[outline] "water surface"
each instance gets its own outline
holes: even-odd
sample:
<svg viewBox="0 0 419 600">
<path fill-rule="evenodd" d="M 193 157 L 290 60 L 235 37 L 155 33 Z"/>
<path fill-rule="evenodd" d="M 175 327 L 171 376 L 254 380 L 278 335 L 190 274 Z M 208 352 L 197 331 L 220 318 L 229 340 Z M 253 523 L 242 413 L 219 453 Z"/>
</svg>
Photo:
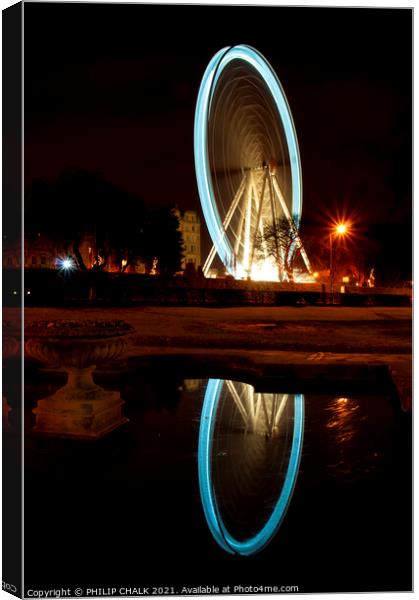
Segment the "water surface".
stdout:
<svg viewBox="0 0 419 600">
<path fill-rule="evenodd" d="M 28 436 L 25 455 L 26 545 L 27 587 L 74 586 L 148 586 L 241 585 L 299 585 L 300 592 L 409 590 L 411 585 L 411 422 L 387 396 L 344 395 L 286 394 L 281 390 L 263 394 L 243 382 L 218 380 L 219 393 L 208 423 L 204 402 L 208 390 L 217 380 L 185 379 L 174 376 L 149 377 L 141 372 L 120 388 L 130 422 L 98 442 L 89 442 Z M 54 391 L 54 384 L 37 383 L 27 386 L 28 417 L 37 400 Z M 263 531 L 276 509 L 276 516 L 262 542 L 244 554 L 231 545 L 229 535 L 241 548 Z M 200 467 L 207 460 L 206 476 L 215 517 L 211 524 Z M 207 434 L 207 457 L 200 441 Z M 219 540 L 213 527 L 222 532 Z"/>
</svg>

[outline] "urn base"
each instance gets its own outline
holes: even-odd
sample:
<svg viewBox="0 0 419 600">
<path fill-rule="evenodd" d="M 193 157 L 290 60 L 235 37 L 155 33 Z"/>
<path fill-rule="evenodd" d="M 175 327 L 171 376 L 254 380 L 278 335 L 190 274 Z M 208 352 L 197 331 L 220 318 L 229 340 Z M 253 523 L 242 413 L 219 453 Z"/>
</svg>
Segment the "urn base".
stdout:
<svg viewBox="0 0 419 600">
<path fill-rule="evenodd" d="M 71 390 L 63 388 L 50 397 L 38 401 L 37 407 L 32 411 L 36 416 L 36 423 L 34 429 L 36 433 L 66 438 L 91 439 L 97 439 L 129 421 L 122 413 L 123 402 L 118 391 L 106 391 L 97 386 L 92 390 Z"/>
</svg>

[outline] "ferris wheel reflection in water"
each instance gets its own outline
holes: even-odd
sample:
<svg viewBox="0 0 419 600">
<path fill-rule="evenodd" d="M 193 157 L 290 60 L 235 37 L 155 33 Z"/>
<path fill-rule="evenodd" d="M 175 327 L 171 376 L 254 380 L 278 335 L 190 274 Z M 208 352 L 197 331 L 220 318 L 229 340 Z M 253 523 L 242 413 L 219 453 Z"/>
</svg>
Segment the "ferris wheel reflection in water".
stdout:
<svg viewBox="0 0 419 600">
<path fill-rule="evenodd" d="M 303 441 L 304 421 L 304 396 L 300 394 L 287 394 L 256 392 L 252 385 L 229 380 L 209 379 L 206 389 L 200 423 L 198 454 L 198 468 L 201 499 L 208 527 L 219 546 L 229 553 L 249 556 L 263 549 L 276 534 L 285 516 L 292 496 L 298 473 Z"/>
</svg>

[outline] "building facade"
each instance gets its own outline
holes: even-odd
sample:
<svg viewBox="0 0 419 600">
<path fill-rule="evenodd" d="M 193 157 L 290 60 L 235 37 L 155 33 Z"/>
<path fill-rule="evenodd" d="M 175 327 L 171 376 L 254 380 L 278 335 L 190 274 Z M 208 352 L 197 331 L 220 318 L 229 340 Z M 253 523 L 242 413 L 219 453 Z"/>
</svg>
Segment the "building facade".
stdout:
<svg viewBox="0 0 419 600">
<path fill-rule="evenodd" d="M 24 268 L 33 269 L 57 269 L 57 260 L 73 254 L 71 246 L 67 246 L 63 243 L 59 244 L 50 240 L 45 234 L 39 233 L 34 234 L 25 235 L 24 250 Z M 3 236 L 2 259 L 4 269 L 16 269 L 21 267 L 22 257 L 22 249 L 21 244 L 17 241 L 10 242 L 5 235 Z M 80 245 L 80 253 L 87 268 L 92 268 L 94 257 L 94 241 L 93 236 L 85 235 Z"/>
<path fill-rule="evenodd" d="M 40 234 L 28 237 L 25 236 L 24 253 L 24 267 L 34 269 L 51 269 L 56 268 L 56 264 L 57 250 L 50 241 Z M 16 241 L 11 242 L 3 235 L 3 250 L 2 257 L 4 269 L 17 269 L 21 267 L 22 255 L 22 248 L 20 242 Z"/>
<path fill-rule="evenodd" d="M 197 211 L 191 210 L 181 211 L 178 209 L 174 209 L 174 213 L 177 217 L 179 221 L 179 229 L 182 235 L 184 247 L 184 255 L 182 261 L 182 270 L 185 270 L 187 264 L 191 264 L 197 269 L 201 264 L 201 231 L 200 218 Z"/>
</svg>

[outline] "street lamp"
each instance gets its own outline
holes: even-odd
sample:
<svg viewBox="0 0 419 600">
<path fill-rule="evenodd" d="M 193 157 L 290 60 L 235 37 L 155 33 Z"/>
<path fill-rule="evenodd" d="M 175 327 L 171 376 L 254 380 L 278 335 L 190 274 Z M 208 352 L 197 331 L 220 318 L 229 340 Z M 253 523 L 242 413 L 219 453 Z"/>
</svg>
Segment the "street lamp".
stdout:
<svg viewBox="0 0 419 600">
<path fill-rule="evenodd" d="M 335 225 L 329 235 L 330 251 L 330 285 L 331 289 L 332 305 L 333 303 L 333 295 L 334 291 L 333 286 L 334 281 L 333 280 L 333 237 L 340 237 L 345 236 L 348 230 L 348 225 L 344 223 L 340 223 Z"/>
<path fill-rule="evenodd" d="M 70 273 L 75 270 L 78 269 L 74 260 L 71 256 L 67 256 L 65 257 L 58 257 L 56 261 L 56 264 L 59 271 L 66 273 Z"/>
</svg>

